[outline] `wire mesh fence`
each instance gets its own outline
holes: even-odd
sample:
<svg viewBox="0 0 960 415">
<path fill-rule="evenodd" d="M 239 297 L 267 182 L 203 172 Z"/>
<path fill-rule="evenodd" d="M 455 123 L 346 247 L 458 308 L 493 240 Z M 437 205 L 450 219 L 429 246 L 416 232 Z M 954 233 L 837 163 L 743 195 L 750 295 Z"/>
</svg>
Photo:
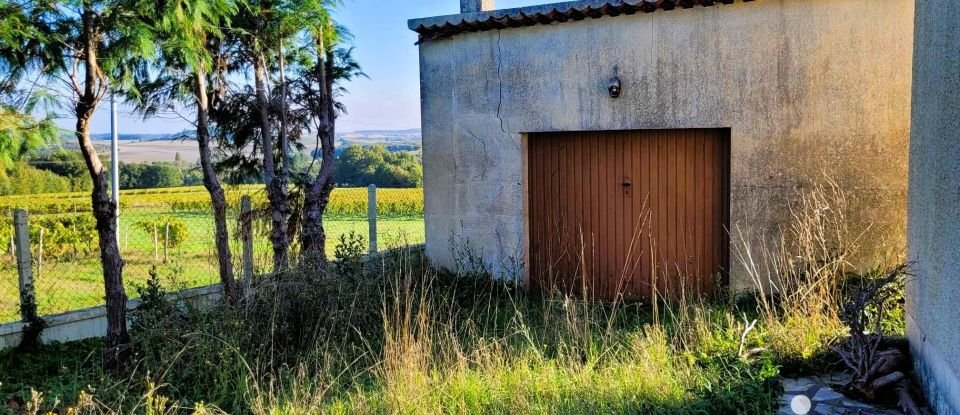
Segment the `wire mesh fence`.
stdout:
<svg viewBox="0 0 960 415">
<path fill-rule="evenodd" d="M 4 255 L 0 261 L 0 322 L 5 322 L 14 321 L 19 319 L 19 293 L 17 275 L 17 269 L 15 261 L 11 255 Z"/>
<path fill-rule="evenodd" d="M 129 298 L 137 298 L 137 287 L 143 286 L 152 274 L 156 275 L 167 289 L 173 291 L 219 283 L 213 216 L 207 209 L 188 210 L 148 206 L 122 209 L 118 239 L 119 248 L 125 264 L 123 273 L 124 283 Z M 102 305 L 104 301 L 102 268 L 94 219 L 89 212 L 30 215 L 28 223 L 33 282 L 39 315 L 44 316 Z M 14 229 L 11 215 L 0 221 L 0 317 L 0 323 L 20 320 L 17 257 L 13 245 Z M 424 242 L 423 217 L 378 217 L 377 233 L 381 249 Z M 256 275 L 272 271 L 272 248 L 269 238 L 270 227 L 269 216 L 255 211 L 251 223 L 253 270 Z M 332 256 L 340 235 L 352 232 L 367 238 L 368 219 L 359 215 L 325 218 L 325 228 L 328 234 L 327 251 Z M 243 265 L 240 212 L 238 208 L 229 212 L 230 242 L 236 278 L 242 279 Z M 292 240 L 290 257 L 296 257 L 299 245 Z"/>
</svg>

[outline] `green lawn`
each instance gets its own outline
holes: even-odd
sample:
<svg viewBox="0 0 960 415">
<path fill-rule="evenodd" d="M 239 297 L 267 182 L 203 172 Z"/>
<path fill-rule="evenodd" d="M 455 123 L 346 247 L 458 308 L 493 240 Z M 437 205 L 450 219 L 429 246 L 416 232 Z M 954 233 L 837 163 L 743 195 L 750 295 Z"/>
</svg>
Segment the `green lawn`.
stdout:
<svg viewBox="0 0 960 415">
<path fill-rule="evenodd" d="M 218 283 L 212 219 L 209 215 L 192 213 L 172 213 L 167 210 L 138 210 L 125 213 L 121 220 L 120 246 L 125 262 L 124 277 L 128 295 L 135 297 L 135 288 L 148 278 L 151 268 L 155 266 L 170 288 L 188 288 Z M 34 271 L 39 311 L 42 316 L 99 305 L 103 302 L 102 272 L 94 243 L 92 254 L 80 258 L 52 257 L 48 255 L 39 263 L 37 243 L 34 239 Z M 385 249 L 406 244 L 418 244 L 424 241 L 423 218 L 389 218 L 378 221 L 378 248 Z M 18 320 L 17 269 L 11 257 L 5 254 L 0 261 L 0 322 Z M 187 239 L 179 246 L 164 250 L 162 232 L 155 250 L 153 232 L 144 231 L 137 223 L 150 220 L 161 215 L 169 215 L 184 223 L 188 231 Z M 355 232 L 366 240 L 368 235 L 368 222 L 360 218 L 332 218 L 325 221 L 325 227 L 328 234 L 327 253 L 332 256 L 340 235 Z M 254 261 L 256 271 L 260 273 L 269 271 L 272 253 L 267 236 L 267 224 L 258 222 L 254 227 Z M 232 248 L 236 272 L 240 275 L 241 246 L 239 240 L 233 240 Z M 231 232 L 236 235 L 237 220 L 230 220 Z"/>
</svg>

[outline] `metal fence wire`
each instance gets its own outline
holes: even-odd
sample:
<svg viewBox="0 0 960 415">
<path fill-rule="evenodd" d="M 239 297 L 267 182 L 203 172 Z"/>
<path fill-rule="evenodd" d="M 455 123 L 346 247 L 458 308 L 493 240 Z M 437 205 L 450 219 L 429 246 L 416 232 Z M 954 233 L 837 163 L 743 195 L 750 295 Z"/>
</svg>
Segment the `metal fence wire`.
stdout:
<svg viewBox="0 0 960 415">
<path fill-rule="evenodd" d="M 137 289 L 143 285 L 154 274 L 166 289 L 173 291 L 210 285 L 219 283 L 213 219 L 208 209 L 189 210 L 147 206 L 121 209 L 118 243 L 125 264 L 123 272 L 124 283 L 129 298 L 138 298 Z M 104 304 L 104 287 L 95 222 L 90 212 L 29 215 L 27 223 L 34 291 L 39 315 L 46 316 L 98 306 Z M 13 215 L 4 215 L 0 222 L 0 322 L 20 321 L 20 295 Z M 252 268 L 255 274 L 270 273 L 272 266 L 272 250 L 269 238 L 270 216 L 256 210 L 251 212 Z M 381 249 L 423 242 L 423 222 L 408 219 L 385 221 L 376 229 Z M 327 252 L 332 255 L 340 235 L 353 232 L 367 239 L 368 218 L 358 216 L 324 220 L 328 235 Z M 235 277 L 240 281 L 243 277 L 243 265 L 240 206 L 228 216 Z M 295 257 L 299 248 L 295 240 L 291 245 L 291 258 Z"/>
</svg>

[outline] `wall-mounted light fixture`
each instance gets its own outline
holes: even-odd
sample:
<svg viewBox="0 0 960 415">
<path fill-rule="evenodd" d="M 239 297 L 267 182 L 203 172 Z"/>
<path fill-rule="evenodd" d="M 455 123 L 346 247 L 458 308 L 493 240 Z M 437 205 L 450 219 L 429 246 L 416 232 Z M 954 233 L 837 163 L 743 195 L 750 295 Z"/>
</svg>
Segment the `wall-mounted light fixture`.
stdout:
<svg viewBox="0 0 960 415">
<path fill-rule="evenodd" d="M 614 66 L 614 76 L 609 80 L 608 89 L 611 98 L 618 98 L 621 94 L 622 90 L 622 86 L 621 81 L 618 76 L 618 66 Z"/>
</svg>

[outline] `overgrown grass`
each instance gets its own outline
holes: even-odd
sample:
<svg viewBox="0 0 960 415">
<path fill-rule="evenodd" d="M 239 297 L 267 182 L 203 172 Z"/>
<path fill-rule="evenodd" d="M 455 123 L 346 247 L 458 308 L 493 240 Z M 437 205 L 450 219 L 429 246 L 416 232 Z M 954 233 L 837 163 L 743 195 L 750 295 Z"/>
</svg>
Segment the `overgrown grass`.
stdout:
<svg viewBox="0 0 960 415">
<path fill-rule="evenodd" d="M 92 388 L 81 387 L 62 371 L 51 375 L 72 384 L 67 393 L 52 394 L 53 387 L 34 374 L 38 381 L 0 387 L 4 395 L 30 402 L 29 387 L 47 391 L 39 406 L 45 410 L 72 406 L 84 413 L 147 411 L 148 405 L 162 413 L 214 408 L 231 413 L 624 413 L 769 413 L 779 397 L 776 363 L 766 354 L 749 360 L 737 355 L 744 323 L 723 304 L 671 304 L 654 317 L 649 305 L 590 302 L 559 294 L 532 295 L 482 276 L 441 274 L 422 266 L 413 252 L 375 264 L 366 263 L 362 272 L 319 279 L 302 272 L 264 280 L 242 310 L 218 305 L 181 309 L 162 299 L 159 285 L 142 292 L 146 305 L 137 313 L 134 333 L 140 365 L 126 381 L 100 374 L 96 357 L 72 370 Z M 3 373 L 30 369 L 11 355 Z"/>
<path fill-rule="evenodd" d="M 94 357 L 38 373 L 29 358 L 7 354 L 0 361 L 0 398 L 15 397 L 34 412 L 68 408 L 75 413 L 240 413 L 263 414 L 363 413 L 540 413 L 765 414 L 775 412 L 781 392 L 778 380 L 781 371 L 806 370 L 833 360 L 828 351 L 845 333 L 837 314 L 847 288 L 873 273 L 859 272 L 843 253 L 856 248 L 836 230 L 844 221 L 833 213 L 837 195 L 820 186 L 794 207 L 796 226 L 762 247 L 745 243 L 736 252 L 759 286 L 756 294 L 697 300 L 659 300 L 656 304 L 590 301 L 561 293 L 529 293 L 505 282 L 492 280 L 468 260 L 454 273 L 434 271 L 415 251 L 406 250 L 371 261 L 362 259 L 363 246 L 352 236 L 341 239 L 337 261 L 325 275 L 309 268 L 263 278 L 238 308 L 215 304 L 179 306 L 165 299 L 162 285 L 152 284 L 140 291 L 145 301 L 135 316 L 133 332 L 137 366 L 123 378 L 101 374 L 94 343 L 54 347 L 41 355 L 69 351 Z"/>
<path fill-rule="evenodd" d="M 847 225 L 847 202 L 845 192 L 834 182 L 827 179 L 808 190 L 800 193 L 790 208 L 792 219 L 787 227 L 768 239 L 738 231 L 734 232 L 734 255 L 760 295 L 753 295 L 764 336 L 763 341 L 790 371 L 824 370 L 824 365 L 839 364 L 830 349 L 849 333 L 840 316 L 851 291 L 861 283 L 884 275 L 903 261 L 901 254 L 875 260 L 864 264 L 860 250 L 863 234 L 853 233 Z M 886 334 L 902 335 L 904 331 L 902 278 L 899 292 L 887 307 L 889 320 L 883 323 Z"/>
</svg>

